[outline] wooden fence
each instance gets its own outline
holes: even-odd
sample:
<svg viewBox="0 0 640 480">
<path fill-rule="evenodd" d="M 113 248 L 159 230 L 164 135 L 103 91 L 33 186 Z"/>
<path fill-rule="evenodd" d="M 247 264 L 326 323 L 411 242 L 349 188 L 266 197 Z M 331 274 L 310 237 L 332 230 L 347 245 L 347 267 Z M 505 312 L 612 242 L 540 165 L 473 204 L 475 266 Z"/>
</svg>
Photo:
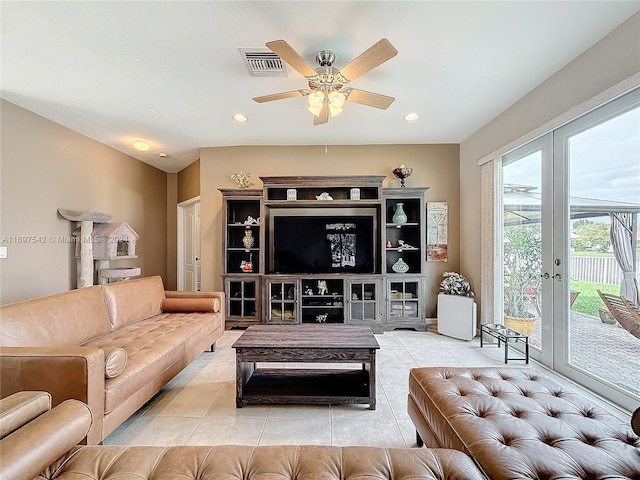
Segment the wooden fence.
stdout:
<svg viewBox="0 0 640 480">
<path fill-rule="evenodd" d="M 622 271 L 615 258 L 611 257 L 571 256 L 570 271 L 571 280 L 608 284 L 619 285 L 622 278 Z M 640 258 L 636 263 L 636 277 L 640 284 Z"/>
</svg>

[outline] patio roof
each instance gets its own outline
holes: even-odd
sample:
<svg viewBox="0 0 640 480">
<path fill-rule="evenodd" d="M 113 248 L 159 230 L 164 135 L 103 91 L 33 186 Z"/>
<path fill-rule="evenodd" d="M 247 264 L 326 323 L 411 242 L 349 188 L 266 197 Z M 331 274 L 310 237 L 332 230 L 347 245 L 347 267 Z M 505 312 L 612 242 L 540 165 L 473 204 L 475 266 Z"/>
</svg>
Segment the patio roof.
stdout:
<svg viewBox="0 0 640 480">
<path fill-rule="evenodd" d="M 541 193 L 533 191 L 538 187 L 513 184 L 505 184 L 503 198 L 504 212 L 504 225 L 527 224 L 540 222 L 541 212 Z M 570 201 L 570 216 L 572 220 L 583 218 L 589 218 L 607 216 L 611 213 L 618 213 L 623 212 L 640 213 L 640 204 L 571 196 Z"/>
</svg>

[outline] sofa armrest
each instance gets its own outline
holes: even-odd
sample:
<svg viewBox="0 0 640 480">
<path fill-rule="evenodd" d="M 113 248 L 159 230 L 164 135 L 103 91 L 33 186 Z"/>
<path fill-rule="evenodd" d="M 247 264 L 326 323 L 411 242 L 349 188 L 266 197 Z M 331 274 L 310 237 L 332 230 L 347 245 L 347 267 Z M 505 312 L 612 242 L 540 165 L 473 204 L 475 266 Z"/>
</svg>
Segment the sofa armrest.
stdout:
<svg viewBox="0 0 640 480">
<path fill-rule="evenodd" d="M 46 392 L 27 391 L 15 393 L 4 398 L 0 399 L 0 439 L 1 439 L 12 433 L 35 418 L 51 409 L 51 396 Z"/>
<path fill-rule="evenodd" d="M 102 441 L 102 420 L 104 413 L 105 380 L 104 375 L 104 353 L 101 348 L 85 347 L 0 347 L 0 383 L 2 387 L 1 395 L 4 397 L 20 391 L 45 391 L 51 394 L 53 407 L 68 399 L 75 399 L 87 404 L 96 420 L 91 427 L 86 439 L 86 444 L 96 444 Z"/>
<path fill-rule="evenodd" d="M 33 478 L 42 472 L 50 465 L 63 456 L 83 439 L 89 430 L 92 422 L 91 410 L 84 403 L 74 400 L 67 400 L 56 407 L 40 415 L 0 441 L 0 464 L 2 468 L 2 480 Z"/>
</svg>

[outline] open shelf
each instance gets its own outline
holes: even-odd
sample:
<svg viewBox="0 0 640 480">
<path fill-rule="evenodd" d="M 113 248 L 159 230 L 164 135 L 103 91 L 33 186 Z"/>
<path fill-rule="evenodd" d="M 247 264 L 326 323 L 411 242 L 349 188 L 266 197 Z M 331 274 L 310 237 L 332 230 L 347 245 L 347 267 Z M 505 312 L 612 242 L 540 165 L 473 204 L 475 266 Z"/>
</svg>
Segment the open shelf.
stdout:
<svg viewBox="0 0 640 480">
<path fill-rule="evenodd" d="M 369 375 L 367 371 L 360 369 L 356 370 L 338 369 L 293 369 L 277 368 L 275 369 L 258 369 L 253 372 L 243 389 L 243 400 L 249 403 L 303 403 L 310 404 L 369 403 Z"/>
</svg>

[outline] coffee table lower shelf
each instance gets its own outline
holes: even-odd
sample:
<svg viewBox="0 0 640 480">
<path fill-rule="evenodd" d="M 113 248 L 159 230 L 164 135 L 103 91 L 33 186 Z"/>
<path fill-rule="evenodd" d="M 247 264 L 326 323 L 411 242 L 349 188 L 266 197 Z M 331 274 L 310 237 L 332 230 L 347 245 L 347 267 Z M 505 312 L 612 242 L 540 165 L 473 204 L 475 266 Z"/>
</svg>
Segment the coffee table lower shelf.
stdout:
<svg viewBox="0 0 640 480">
<path fill-rule="evenodd" d="M 369 372 L 365 370 L 329 369 L 255 369 L 243 386 L 242 397 L 237 399 L 237 407 L 241 408 L 245 404 L 254 403 L 277 404 L 371 404 L 375 407 L 375 399 L 370 398 Z"/>
</svg>

